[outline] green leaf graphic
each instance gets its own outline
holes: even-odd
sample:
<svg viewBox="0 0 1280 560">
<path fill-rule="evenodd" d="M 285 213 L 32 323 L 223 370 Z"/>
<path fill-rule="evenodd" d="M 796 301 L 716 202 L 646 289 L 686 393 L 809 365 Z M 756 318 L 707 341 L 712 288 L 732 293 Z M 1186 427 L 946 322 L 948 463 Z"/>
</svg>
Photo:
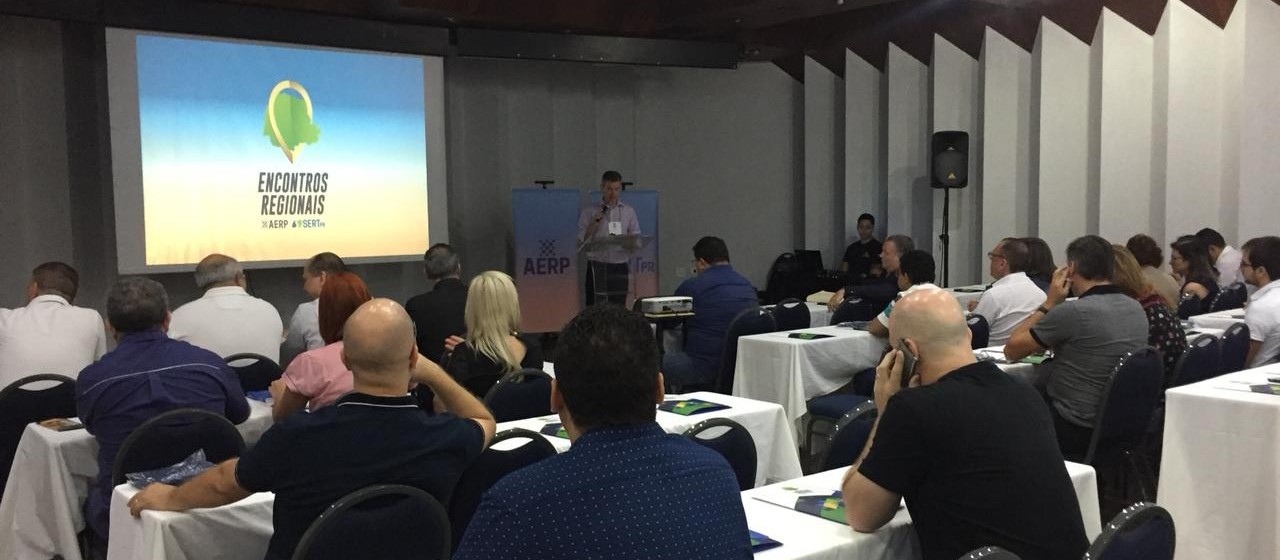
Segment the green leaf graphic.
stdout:
<svg viewBox="0 0 1280 560">
<path fill-rule="evenodd" d="M 276 122 L 282 138 L 291 151 L 301 144 L 314 144 L 319 140 L 320 130 L 307 115 L 306 104 L 302 99 L 288 92 L 284 92 L 275 99 L 273 105 Z M 264 127 L 263 132 L 268 138 L 273 146 L 280 146 L 272 129 L 268 112 L 264 112 Z"/>
</svg>

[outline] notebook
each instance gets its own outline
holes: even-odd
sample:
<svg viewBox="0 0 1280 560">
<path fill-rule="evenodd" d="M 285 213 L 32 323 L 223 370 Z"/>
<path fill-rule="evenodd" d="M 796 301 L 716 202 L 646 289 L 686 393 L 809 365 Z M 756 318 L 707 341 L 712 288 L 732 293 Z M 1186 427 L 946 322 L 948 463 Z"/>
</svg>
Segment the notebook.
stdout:
<svg viewBox="0 0 1280 560">
<path fill-rule="evenodd" d="M 658 408 L 664 411 L 684 416 L 720 410 L 724 410 L 730 408 L 729 406 L 698 399 L 684 399 L 682 400 L 668 400 L 663 402 Z"/>
</svg>

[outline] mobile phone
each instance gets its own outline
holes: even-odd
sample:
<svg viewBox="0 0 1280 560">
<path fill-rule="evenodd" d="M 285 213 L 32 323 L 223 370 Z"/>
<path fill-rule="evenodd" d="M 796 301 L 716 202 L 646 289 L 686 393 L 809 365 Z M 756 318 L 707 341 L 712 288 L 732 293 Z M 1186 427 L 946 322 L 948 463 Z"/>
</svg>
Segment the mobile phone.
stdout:
<svg viewBox="0 0 1280 560">
<path fill-rule="evenodd" d="M 833 337 L 831 335 L 806 332 L 789 333 L 789 338 L 804 340 L 813 340 Z"/>
<path fill-rule="evenodd" d="M 41 426 L 60 432 L 61 432 L 85 428 L 80 422 L 65 418 L 55 418 L 53 419 L 49 419 L 39 422 Z"/>
<path fill-rule="evenodd" d="M 905 343 L 905 339 L 898 341 L 897 349 L 903 353 L 903 359 L 902 387 L 907 387 L 910 379 L 913 375 L 918 361 L 917 357 L 908 347 Z"/>
</svg>

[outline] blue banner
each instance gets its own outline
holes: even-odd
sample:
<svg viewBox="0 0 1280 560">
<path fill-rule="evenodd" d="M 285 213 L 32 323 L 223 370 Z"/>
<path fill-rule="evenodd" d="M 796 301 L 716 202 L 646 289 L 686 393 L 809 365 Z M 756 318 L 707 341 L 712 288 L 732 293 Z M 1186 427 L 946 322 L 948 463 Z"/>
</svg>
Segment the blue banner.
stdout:
<svg viewBox="0 0 1280 560">
<path fill-rule="evenodd" d="M 512 192 L 512 203 L 516 252 L 515 277 L 520 299 L 523 332 L 558 332 L 576 314 L 580 307 L 577 247 L 577 223 L 580 205 L 580 190 L 574 189 L 515 188 Z"/>
</svg>

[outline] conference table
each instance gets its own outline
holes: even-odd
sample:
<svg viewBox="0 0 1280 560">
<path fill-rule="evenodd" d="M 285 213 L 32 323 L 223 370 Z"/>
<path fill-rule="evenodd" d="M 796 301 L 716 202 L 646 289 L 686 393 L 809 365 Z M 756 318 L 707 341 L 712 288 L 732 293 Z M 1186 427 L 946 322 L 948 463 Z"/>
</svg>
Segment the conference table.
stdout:
<svg viewBox="0 0 1280 560">
<path fill-rule="evenodd" d="M 31 424 L 26 427 L 18 446 L 7 484 L 0 502 L 0 527 L 10 527 L 8 538 L 0 538 L 0 559 L 43 560 L 59 555 L 65 560 L 78 560 L 82 558 L 77 536 L 86 526 L 82 509 L 98 473 L 97 458 L 98 446 L 95 438 L 84 430 L 60 432 Z M 237 427 L 248 445 L 255 443 L 272 424 L 270 406 L 250 399 L 250 417 Z"/>
<path fill-rule="evenodd" d="M 272 512 L 274 493 L 256 493 L 243 500 L 224 506 L 181 513 L 146 511 L 138 518 L 133 518 L 128 511 L 128 501 L 138 490 L 131 485 L 123 483 L 114 489 L 111 505 L 111 530 L 108 555 L 109 560 L 233 560 L 264 557 L 272 531 Z M 756 443 L 758 463 L 757 484 L 799 478 L 801 473 L 797 449 L 781 409 L 777 404 L 756 402 L 714 393 L 697 392 L 683 395 L 668 395 L 668 400 L 693 398 L 726 405 L 731 408 L 685 416 L 658 410 L 657 421 L 666 432 L 679 434 L 701 421 L 713 418 L 730 418 L 748 429 Z M 549 423 L 560 421 L 556 415 L 498 423 L 498 433 L 517 427 L 538 432 Z M 560 453 L 570 448 L 568 439 L 546 436 Z"/>
<path fill-rule="evenodd" d="M 1245 559 L 1280 558 L 1280 425 L 1280 396 L 1253 392 L 1249 386 L 1269 384 L 1268 377 L 1280 377 L 1280 363 L 1230 374 L 1167 390 L 1162 459 L 1157 502 L 1171 513 L 1176 525 L 1176 558 L 1188 560 Z"/>
<path fill-rule="evenodd" d="M 1233 325 L 1244 321 L 1245 309 L 1232 309 L 1222 311 L 1193 316 L 1188 319 L 1194 328 L 1212 328 L 1225 330 Z"/>
<path fill-rule="evenodd" d="M 907 508 L 901 508 L 889 523 L 873 533 L 856 533 L 848 526 L 764 501 L 760 499 L 782 487 L 802 488 L 822 492 L 838 490 L 848 466 L 765 487 L 744 491 L 742 497 L 749 528 L 779 542 L 783 546 L 755 553 L 757 560 L 853 560 L 879 558 L 906 560 L 921 558 L 921 553 Z M 1066 469 L 1072 481 L 1080 507 L 1085 534 L 1092 541 L 1101 531 L 1096 474 L 1093 467 L 1066 461 Z"/>
</svg>

